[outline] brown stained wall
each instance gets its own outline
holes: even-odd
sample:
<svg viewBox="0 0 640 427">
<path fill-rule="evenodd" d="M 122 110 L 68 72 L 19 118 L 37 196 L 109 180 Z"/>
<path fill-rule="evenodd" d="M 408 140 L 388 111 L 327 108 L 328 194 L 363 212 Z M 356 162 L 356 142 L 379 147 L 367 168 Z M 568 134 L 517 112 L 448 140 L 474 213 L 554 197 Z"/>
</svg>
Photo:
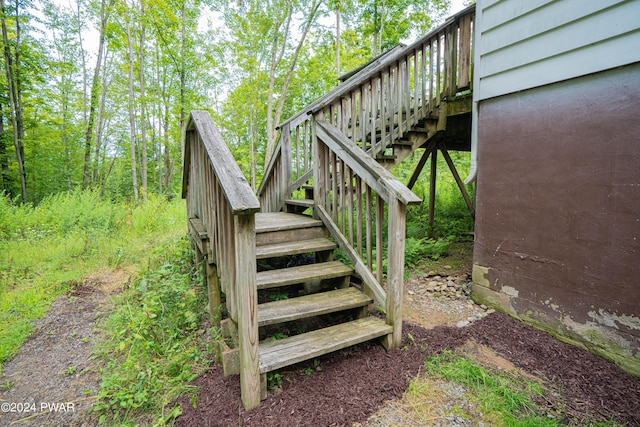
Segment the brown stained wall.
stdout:
<svg viewBox="0 0 640 427">
<path fill-rule="evenodd" d="M 481 102 L 479 106 L 476 238 L 474 253 L 474 291 L 477 299 L 500 307 L 513 314 L 617 362 L 626 369 L 640 375 L 640 63 L 621 68 Z"/>
</svg>

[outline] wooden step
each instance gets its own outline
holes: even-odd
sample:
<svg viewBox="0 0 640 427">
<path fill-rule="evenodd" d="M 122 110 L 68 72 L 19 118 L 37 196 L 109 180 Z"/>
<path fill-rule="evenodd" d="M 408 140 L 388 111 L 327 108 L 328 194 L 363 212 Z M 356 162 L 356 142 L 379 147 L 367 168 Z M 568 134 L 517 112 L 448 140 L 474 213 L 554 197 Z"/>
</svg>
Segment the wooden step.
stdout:
<svg viewBox="0 0 640 427">
<path fill-rule="evenodd" d="M 353 269 L 338 261 L 327 262 L 266 271 L 257 273 L 257 289 L 266 289 L 276 287 L 308 282 L 316 280 L 328 279 L 348 276 L 353 273 Z"/>
<path fill-rule="evenodd" d="M 316 316 L 365 306 L 371 304 L 373 301 L 371 297 L 352 287 L 309 295 L 260 304 L 258 307 L 258 325 L 263 326 Z"/>
<path fill-rule="evenodd" d="M 260 213 L 256 214 L 255 226 L 257 234 L 278 231 L 316 227 L 322 226 L 322 221 L 305 216 L 289 213 L 278 212 L 276 213 Z"/>
<path fill-rule="evenodd" d="M 336 243 L 326 238 L 317 238 L 313 239 L 264 245 L 256 247 L 256 258 L 260 259 L 308 253 L 333 250 L 337 247 Z"/>
<path fill-rule="evenodd" d="M 286 198 L 285 203 L 289 205 L 298 206 L 308 208 L 310 208 L 314 206 L 314 200 L 310 199 L 287 199 Z"/>
<path fill-rule="evenodd" d="M 260 374 L 265 373 L 306 360 L 386 335 L 392 332 L 393 328 L 383 320 L 375 317 L 369 317 L 353 321 L 275 341 L 267 342 L 260 344 L 259 353 L 259 360 Z"/>
<path fill-rule="evenodd" d="M 260 213 L 256 214 L 256 245 L 258 246 L 320 238 L 328 236 L 328 231 L 323 226 L 322 221 L 312 218 L 308 216 L 291 213 L 277 212 L 279 213 Z"/>
</svg>

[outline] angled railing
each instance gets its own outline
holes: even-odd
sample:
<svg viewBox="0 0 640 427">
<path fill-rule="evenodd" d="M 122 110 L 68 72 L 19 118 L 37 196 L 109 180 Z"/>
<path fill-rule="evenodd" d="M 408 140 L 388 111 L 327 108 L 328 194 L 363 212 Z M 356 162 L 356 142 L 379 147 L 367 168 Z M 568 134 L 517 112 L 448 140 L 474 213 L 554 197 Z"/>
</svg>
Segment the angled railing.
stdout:
<svg viewBox="0 0 640 427">
<path fill-rule="evenodd" d="M 406 211 L 406 205 L 420 204 L 421 200 L 371 157 L 363 156 L 360 148 L 327 122 L 320 118 L 315 122 L 316 150 L 314 202 L 317 214 L 330 231 L 340 247 L 346 253 L 363 282 L 365 289 L 385 310 L 387 324 L 393 326 L 393 332 L 384 344 L 388 348 L 397 348 L 401 341 Z M 386 292 L 383 286 L 383 272 L 386 264 Z"/>
<path fill-rule="evenodd" d="M 256 259 L 255 227 L 255 215 L 260 209 L 260 204 L 223 140 L 207 111 L 192 111 L 186 129 L 183 180 L 183 197 L 187 199 L 187 213 L 191 224 L 199 224 L 208 238 L 207 252 L 208 276 L 208 287 L 215 286 L 219 283 L 226 297 L 226 306 L 229 316 L 238 326 L 242 399 L 245 407 L 256 407 L 260 401 L 260 378 L 258 360 L 258 343 L 256 268 L 255 263 L 250 261 Z M 213 301 L 220 301 L 219 295 L 214 295 L 210 300 L 210 310 L 216 310 Z M 220 290 L 209 289 L 209 294 L 218 294 Z"/>
<path fill-rule="evenodd" d="M 280 138 L 274 155 L 266 169 L 257 195 L 266 211 L 277 211 L 283 209 L 284 201 L 311 178 L 313 166 L 311 128 L 313 117 L 321 112 L 324 120 L 330 123 L 372 157 L 382 155 L 394 144 L 402 141 L 412 129 L 419 127 L 424 119 L 446 117 L 446 102 L 459 94 L 472 88 L 472 62 L 473 29 L 476 7 L 472 5 L 451 17 L 442 25 L 408 47 L 399 46 L 380 56 L 328 93 L 280 125 Z"/>
</svg>

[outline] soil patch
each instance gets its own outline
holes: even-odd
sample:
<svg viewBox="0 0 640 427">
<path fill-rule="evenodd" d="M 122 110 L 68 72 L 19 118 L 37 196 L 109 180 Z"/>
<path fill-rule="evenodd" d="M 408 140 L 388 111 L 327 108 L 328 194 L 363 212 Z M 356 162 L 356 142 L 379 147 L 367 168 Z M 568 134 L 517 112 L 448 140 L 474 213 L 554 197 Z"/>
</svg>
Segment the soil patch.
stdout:
<svg viewBox="0 0 640 427">
<path fill-rule="evenodd" d="M 268 399 L 251 412 L 241 408 L 239 382 L 237 376 L 224 378 L 220 367 L 215 366 L 193 383 L 200 389 L 194 406 L 188 396 L 179 401 L 184 413 L 176 421 L 176 426 L 346 426 L 365 422 L 387 402 L 400 397 L 412 379 L 416 377 L 427 356 L 443 350 L 463 347 L 470 340 L 489 348 L 521 370 L 540 379 L 562 391 L 561 402 L 549 402 L 550 407 L 560 403 L 569 423 L 580 423 L 592 420 L 612 420 L 632 426 L 640 426 L 640 379 L 624 372 L 614 365 L 578 348 L 559 342 L 551 336 L 527 326 L 503 314 L 493 313 L 463 328 L 444 326 L 427 329 L 405 322 L 403 348 L 387 352 L 377 343 L 368 343 L 320 358 L 320 371 L 311 363 L 300 364 L 280 372 L 283 382 L 281 389 L 269 393 Z M 309 375 L 304 372 L 309 366 L 315 371 Z M 369 425 L 382 425 L 377 421 Z"/>
</svg>

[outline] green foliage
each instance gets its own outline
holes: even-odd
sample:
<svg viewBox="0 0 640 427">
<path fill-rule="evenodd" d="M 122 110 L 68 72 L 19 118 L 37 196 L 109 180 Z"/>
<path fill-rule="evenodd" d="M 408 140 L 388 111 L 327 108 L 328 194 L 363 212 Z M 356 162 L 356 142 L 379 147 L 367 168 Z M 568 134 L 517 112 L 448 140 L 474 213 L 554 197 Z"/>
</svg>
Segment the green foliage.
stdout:
<svg viewBox="0 0 640 427">
<path fill-rule="evenodd" d="M 540 410 L 532 397 L 544 395 L 544 389 L 538 382 L 527 380 L 509 373 L 500 371 L 491 371 L 467 358 L 457 355 L 451 351 L 447 350 L 439 354 L 429 357 L 425 363 L 426 370 L 434 376 L 461 384 L 469 390 L 467 397 L 478 402 L 485 417 L 490 418 L 493 425 L 516 426 L 558 426 L 558 419 L 540 414 Z"/>
<path fill-rule="evenodd" d="M 122 422 L 145 411 L 159 410 L 163 413 L 169 404 L 179 395 L 194 389 L 187 384 L 208 366 L 208 355 L 213 347 L 207 344 L 199 325 L 206 312 L 206 294 L 198 288 L 201 281 L 200 272 L 190 264 L 193 257 L 188 240 L 184 239 L 160 249 L 157 256 L 160 266 L 144 273 L 132 287 L 117 297 L 114 311 L 103 323 L 104 338 L 98 347 L 98 354 L 104 364 L 101 387 L 96 409 L 103 412 L 104 420 L 111 422 Z"/>
<path fill-rule="evenodd" d="M 168 241 L 178 240 L 185 232 L 185 206 L 182 200 L 168 202 L 162 198 L 150 196 L 148 202 L 134 208 L 102 198 L 94 191 L 62 193 L 45 198 L 37 207 L 15 204 L 6 196 L 0 196 L 0 365 L 14 354 L 31 331 L 33 321 L 44 316 L 53 300 L 68 290 L 70 285 L 82 281 L 87 274 L 100 268 L 139 264 L 148 259 L 153 250 Z"/>
</svg>

